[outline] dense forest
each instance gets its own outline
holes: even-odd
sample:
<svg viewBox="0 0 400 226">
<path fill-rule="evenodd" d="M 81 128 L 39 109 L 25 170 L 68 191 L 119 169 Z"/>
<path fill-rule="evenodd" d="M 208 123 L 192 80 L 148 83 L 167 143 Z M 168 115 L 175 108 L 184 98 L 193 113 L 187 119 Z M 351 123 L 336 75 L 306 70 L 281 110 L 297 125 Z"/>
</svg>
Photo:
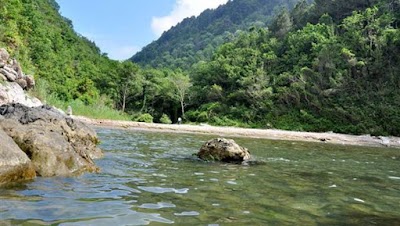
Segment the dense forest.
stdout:
<svg viewBox="0 0 400 226">
<path fill-rule="evenodd" d="M 59 15 L 58 6 L 54 0 L 7 0 L 0 8 L 0 46 L 5 46 L 38 81 L 38 90 L 67 103 L 78 100 L 88 105 L 101 103 L 127 113 L 133 120 L 171 123 L 181 116 L 187 122 L 203 122 L 220 125 L 312 131 L 328 131 L 358 134 L 387 135 L 400 136 L 400 0 L 376 0 L 362 1 L 348 0 L 322 1 L 301 1 L 233 0 L 215 10 L 208 10 L 196 18 L 187 18 L 131 59 L 140 61 L 140 66 L 130 61 L 120 62 L 111 60 L 97 48 L 95 44 L 75 32 L 71 22 Z"/>
<path fill-rule="evenodd" d="M 81 99 L 86 102 L 91 102 L 100 95 L 100 87 L 96 87 L 95 82 L 99 80 L 101 76 L 108 77 L 112 72 L 108 71 L 109 68 L 114 68 L 114 62 L 110 61 L 107 57 L 102 56 L 98 47 L 92 42 L 74 32 L 71 21 L 66 18 L 61 17 L 58 12 L 59 7 L 54 0 L 9 0 L 1 2 L 0 11 L 0 46 L 6 47 L 9 52 L 21 62 L 24 70 L 35 75 L 41 84 L 46 86 L 47 91 L 66 101 L 73 99 Z"/>
<path fill-rule="evenodd" d="M 177 68 L 188 69 L 195 63 L 205 60 L 210 60 L 213 54 L 218 47 L 224 43 L 231 41 L 242 31 L 246 31 L 251 27 L 265 27 L 270 23 L 273 18 L 274 13 L 283 8 L 292 8 L 298 0 L 234 0 L 213 10 L 209 9 L 205 11 L 197 17 L 186 18 L 182 22 L 163 33 L 160 38 L 145 47 L 131 58 L 132 61 L 141 65 L 149 65 L 156 68 Z"/>
<path fill-rule="evenodd" d="M 198 63 L 193 70 L 193 83 L 197 101 L 192 110 L 186 114 L 192 121 L 212 120 L 218 123 L 244 123 L 256 126 L 311 131 L 329 131 L 350 133 L 389 134 L 400 135 L 400 68 L 398 64 L 400 58 L 399 1 L 369 1 L 368 3 L 355 1 L 317 1 L 311 5 L 301 1 L 292 11 L 282 10 L 269 29 L 251 29 L 232 42 L 222 45 L 213 56 L 211 61 Z"/>
</svg>

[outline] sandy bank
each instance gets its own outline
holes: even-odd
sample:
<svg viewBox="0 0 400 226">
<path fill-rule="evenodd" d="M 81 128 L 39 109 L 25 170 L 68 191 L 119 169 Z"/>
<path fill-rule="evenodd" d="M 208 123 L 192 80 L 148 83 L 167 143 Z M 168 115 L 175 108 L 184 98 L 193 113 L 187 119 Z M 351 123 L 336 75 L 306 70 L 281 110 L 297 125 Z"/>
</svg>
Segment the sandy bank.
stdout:
<svg viewBox="0 0 400 226">
<path fill-rule="evenodd" d="M 98 119 L 91 119 L 80 116 L 72 116 L 76 119 L 94 126 L 118 128 L 155 131 L 164 132 L 187 133 L 191 133 L 208 134 L 220 136 L 237 137 L 246 137 L 267 139 L 280 140 L 288 140 L 314 142 L 319 142 L 336 144 L 364 146 L 381 147 L 389 147 L 400 148 L 400 137 L 378 137 L 367 135 L 356 136 L 354 135 L 340 134 L 328 132 L 328 133 L 303 132 L 287 131 L 271 129 L 253 129 L 230 127 L 219 127 L 207 125 L 174 125 L 151 123 L 147 123 L 127 121 L 121 121 Z"/>
</svg>

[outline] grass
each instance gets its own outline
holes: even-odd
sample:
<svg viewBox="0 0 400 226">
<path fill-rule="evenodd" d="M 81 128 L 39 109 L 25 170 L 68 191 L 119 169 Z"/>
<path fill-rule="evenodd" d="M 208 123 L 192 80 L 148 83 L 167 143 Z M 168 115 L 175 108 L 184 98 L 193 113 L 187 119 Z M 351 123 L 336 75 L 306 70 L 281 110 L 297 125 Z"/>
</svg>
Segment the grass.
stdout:
<svg viewBox="0 0 400 226">
<path fill-rule="evenodd" d="M 89 118 L 98 119 L 104 119 L 119 120 L 130 121 L 132 120 L 132 116 L 117 110 L 110 108 L 112 107 L 106 106 L 100 99 L 94 103 L 89 105 L 85 105 L 82 101 L 78 100 L 68 101 L 70 102 L 64 102 L 54 98 L 48 98 L 47 103 L 61 109 L 65 111 L 67 110 L 68 106 L 71 106 L 73 115 L 77 115 L 84 116 Z"/>
<path fill-rule="evenodd" d="M 58 98 L 54 94 L 50 94 L 47 92 L 48 88 L 48 83 L 44 80 L 38 79 L 35 89 L 31 90 L 30 94 L 40 99 L 44 103 L 54 106 L 65 111 L 67 110 L 68 106 L 71 106 L 73 115 L 77 115 L 84 116 L 89 118 L 98 119 L 105 119 L 131 121 L 133 117 L 128 114 L 114 109 L 110 106 L 106 104 L 108 98 L 102 97 L 97 98 L 92 104 L 86 105 L 83 101 L 79 100 L 63 101 Z"/>
</svg>

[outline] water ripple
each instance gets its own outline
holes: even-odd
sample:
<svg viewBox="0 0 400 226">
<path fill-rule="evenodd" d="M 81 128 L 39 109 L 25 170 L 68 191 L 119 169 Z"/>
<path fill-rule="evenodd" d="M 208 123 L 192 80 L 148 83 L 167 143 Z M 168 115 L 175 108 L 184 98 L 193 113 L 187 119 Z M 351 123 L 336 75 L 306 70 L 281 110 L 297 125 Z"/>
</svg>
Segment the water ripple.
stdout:
<svg viewBox="0 0 400 226">
<path fill-rule="evenodd" d="M 178 189 L 172 188 L 154 187 L 149 187 L 139 186 L 138 188 L 141 190 L 153 193 L 161 194 L 164 193 L 170 193 L 183 194 L 188 193 L 189 189 L 187 188 Z"/>
</svg>

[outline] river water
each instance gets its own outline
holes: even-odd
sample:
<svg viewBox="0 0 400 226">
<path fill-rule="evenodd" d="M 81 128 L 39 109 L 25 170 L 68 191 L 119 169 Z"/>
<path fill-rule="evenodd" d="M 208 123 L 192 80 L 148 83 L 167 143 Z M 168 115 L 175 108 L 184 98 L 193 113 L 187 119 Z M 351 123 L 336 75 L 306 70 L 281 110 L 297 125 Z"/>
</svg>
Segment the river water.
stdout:
<svg viewBox="0 0 400 226">
<path fill-rule="evenodd" d="M 98 174 L 86 174 L 76 178 L 38 178 L 34 181 L 0 189 L 0 225 L 169 225 L 308 225 L 400 225 L 400 149 L 355 147 L 310 143 L 277 141 L 243 138 L 235 138 L 236 142 L 250 150 L 255 161 L 247 165 L 203 162 L 192 156 L 204 142 L 213 137 L 200 135 L 159 133 L 127 130 L 98 129 L 98 135 L 102 141 L 101 146 L 105 153 L 105 158 L 96 161 L 103 171 Z"/>
</svg>

